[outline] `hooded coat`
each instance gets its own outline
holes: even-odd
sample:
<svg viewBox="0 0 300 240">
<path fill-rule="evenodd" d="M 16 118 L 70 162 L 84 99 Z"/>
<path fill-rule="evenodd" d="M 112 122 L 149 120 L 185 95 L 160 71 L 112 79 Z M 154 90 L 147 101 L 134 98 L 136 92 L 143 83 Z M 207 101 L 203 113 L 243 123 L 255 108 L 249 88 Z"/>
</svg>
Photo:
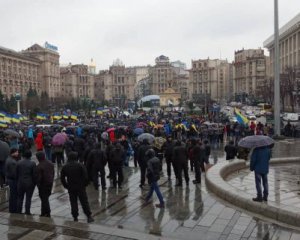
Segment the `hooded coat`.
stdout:
<svg viewBox="0 0 300 240">
<path fill-rule="evenodd" d="M 37 151 L 42 151 L 44 147 L 43 142 L 43 135 L 40 131 L 37 135 L 36 140 L 35 138 L 35 143 Z"/>
</svg>

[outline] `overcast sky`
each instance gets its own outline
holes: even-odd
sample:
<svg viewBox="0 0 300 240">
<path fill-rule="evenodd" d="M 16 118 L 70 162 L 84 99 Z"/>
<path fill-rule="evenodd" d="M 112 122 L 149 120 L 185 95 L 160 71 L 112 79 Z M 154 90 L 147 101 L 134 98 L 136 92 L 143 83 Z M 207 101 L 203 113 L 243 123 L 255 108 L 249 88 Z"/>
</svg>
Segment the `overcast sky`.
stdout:
<svg viewBox="0 0 300 240">
<path fill-rule="evenodd" d="M 189 68 L 192 59 L 213 58 L 221 58 L 233 60 L 235 49 L 262 47 L 263 41 L 273 33 L 273 0 L 119 0 L 0 0 L 0 26 L 1 32 L 0 45 L 18 51 L 26 48 L 35 43 L 43 45 L 46 41 L 58 47 L 61 63 L 88 64 L 91 58 L 95 60 L 98 70 L 108 68 L 116 58 L 120 58 L 126 66 L 154 64 L 155 57 L 163 54 L 169 57 L 171 61 L 180 60 L 186 63 Z M 279 0 L 279 23 L 281 27 L 300 12 L 300 0 Z"/>
</svg>

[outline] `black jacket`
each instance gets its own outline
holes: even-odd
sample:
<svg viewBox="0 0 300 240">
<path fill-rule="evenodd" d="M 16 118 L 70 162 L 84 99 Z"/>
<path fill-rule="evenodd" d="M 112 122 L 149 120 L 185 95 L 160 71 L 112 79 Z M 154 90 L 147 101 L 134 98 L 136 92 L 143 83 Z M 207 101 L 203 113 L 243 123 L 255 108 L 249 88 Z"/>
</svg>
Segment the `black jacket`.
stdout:
<svg viewBox="0 0 300 240">
<path fill-rule="evenodd" d="M 160 161 L 157 157 L 153 157 L 147 161 L 147 176 L 149 183 L 156 181 L 158 181 L 160 178 L 160 173 L 161 165 Z"/>
<path fill-rule="evenodd" d="M 61 175 L 60 179 L 63 186 L 70 191 L 77 191 L 85 189 L 85 188 L 88 184 L 88 177 L 86 167 L 82 164 L 76 161 L 68 161 L 66 165 L 64 165 L 61 171 Z"/>
<path fill-rule="evenodd" d="M 78 153 L 78 154 L 82 154 L 85 148 L 85 142 L 82 138 L 78 137 L 76 137 L 74 141 L 73 146 L 74 151 Z"/>
<path fill-rule="evenodd" d="M 7 180 L 16 180 L 16 171 L 17 161 L 13 158 L 10 156 L 9 156 L 6 161 L 5 164 L 5 175 Z"/>
<path fill-rule="evenodd" d="M 138 152 L 138 162 L 140 166 L 141 167 L 142 167 L 146 168 L 147 166 L 147 160 L 148 160 L 146 156 L 146 152 L 152 147 L 148 144 L 143 144 L 139 147 Z"/>
<path fill-rule="evenodd" d="M 172 159 L 174 147 L 174 145 L 172 141 L 169 141 L 165 142 L 162 148 L 163 148 L 165 157 L 167 159 Z"/>
<path fill-rule="evenodd" d="M 51 186 L 53 185 L 54 177 L 54 164 L 47 160 L 41 160 L 38 165 L 37 168 L 37 185 L 38 187 Z"/>
<path fill-rule="evenodd" d="M 237 149 L 234 145 L 228 144 L 230 145 L 226 145 L 224 151 L 225 149 L 226 155 L 226 160 L 234 159 L 237 154 Z"/>
<path fill-rule="evenodd" d="M 97 169 L 104 168 L 107 162 L 106 158 L 106 154 L 100 149 L 93 149 L 89 154 L 87 160 L 87 167 L 88 169 L 97 168 Z"/>
<path fill-rule="evenodd" d="M 112 151 L 111 156 L 111 166 L 116 167 L 121 167 L 123 164 L 123 158 L 125 153 L 122 146 L 116 146 L 116 148 Z"/>
<path fill-rule="evenodd" d="M 205 148 L 204 147 L 199 145 L 200 144 L 195 144 L 197 145 L 193 146 L 192 151 L 192 160 L 196 162 L 197 161 L 201 163 L 203 163 L 205 160 L 206 156 L 205 152 Z"/>
<path fill-rule="evenodd" d="M 183 146 L 177 146 L 174 148 L 173 155 L 173 162 L 174 164 L 178 164 L 187 163 L 188 161 L 188 153 L 187 149 Z"/>
<path fill-rule="evenodd" d="M 25 159 L 25 158 L 17 162 L 16 171 L 17 182 L 18 186 L 26 188 L 33 187 L 36 185 L 37 181 L 37 168 L 35 162 L 31 161 L 31 159 Z"/>
</svg>

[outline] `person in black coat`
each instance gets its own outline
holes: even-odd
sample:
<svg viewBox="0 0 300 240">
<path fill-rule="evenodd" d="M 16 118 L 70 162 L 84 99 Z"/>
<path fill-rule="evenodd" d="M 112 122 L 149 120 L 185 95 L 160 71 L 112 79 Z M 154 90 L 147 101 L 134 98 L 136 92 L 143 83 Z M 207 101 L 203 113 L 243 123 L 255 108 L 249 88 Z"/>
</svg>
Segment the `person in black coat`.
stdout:
<svg viewBox="0 0 300 240">
<path fill-rule="evenodd" d="M 101 149 L 101 144 L 97 144 L 93 150 L 92 148 L 92 150 L 88 156 L 87 161 L 87 168 L 90 178 L 93 182 L 95 189 L 98 190 L 99 188 L 99 174 L 100 172 L 101 184 L 102 190 L 106 190 L 105 168 L 107 162 L 105 153 Z"/>
<path fill-rule="evenodd" d="M 205 149 L 201 142 L 196 140 L 197 139 L 193 139 L 192 142 L 193 147 L 192 150 L 192 156 L 195 168 L 195 180 L 193 180 L 193 182 L 194 184 L 201 183 L 201 174 L 200 167 L 203 163 L 205 159 Z"/>
<path fill-rule="evenodd" d="M 225 146 L 224 150 L 226 153 L 226 160 L 230 160 L 235 158 L 237 154 L 238 153 L 237 148 L 238 147 L 234 146 L 234 142 L 232 140 Z"/>
<path fill-rule="evenodd" d="M 148 159 L 146 155 L 147 150 L 149 150 L 151 148 L 147 140 L 145 139 L 144 139 L 141 145 L 138 149 L 138 161 L 141 173 L 140 186 L 141 188 L 145 185 L 146 175 L 147 161 Z"/>
<path fill-rule="evenodd" d="M 39 196 L 41 200 L 41 215 L 39 216 L 50 217 L 51 211 L 50 209 L 49 198 L 51 194 L 54 178 L 54 164 L 46 159 L 44 152 L 36 152 L 36 156 L 39 162 L 39 163 L 37 167 L 37 185 L 39 192 Z"/>
<path fill-rule="evenodd" d="M 37 170 L 36 165 L 34 161 L 31 161 L 31 158 L 32 154 L 30 150 L 26 150 L 23 155 L 23 159 L 17 162 L 16 170 L 17 188 L 18 195 L 17 204 L 17 213 L 22 213 L 22 210 L 24 197 L 26 194 L 25 207 L 25 214 L 30 215 L 31 215 L 30 209 L 31 207 L 31 201 L 34 190 L 37 180 Z"/>
<path fill-rule="evenodd" d="M 81 137 L 76 137 L 73 144 L 73 148 L 76 153 L 77 151 L 78 156 L 77 156 L 79 161 L 82 162 L 84 161 L 83 156 L 83 155 L 85 148 L 85 142 L 83 138 Z"/>
<path fill-rule="evenodd" d="M 161 203 L 154 205 L 159 208 L 164 208 L 165 206 L 164 200 L 159 188 L 158 181 L 160 178 L 160 173 L 161 165 L 160 160 L 156 157 L 155 156 L 155 151 L 151 148 L 147 150 L 146 155 L 149 160 L 147 162 L 147 175 L 148 181 L 151 187 L 146 197 L 142 197 L 142 199 L 144 199 L 146 204 L 148 204 L 149 203 L 154 191 L 155 191 L 160 202 Z"/>
<path fill-rule="evenodd" d="M 115 189 L 117 185 L 117 183 L 119 188 L 122 188 L 123 178 L 123 160 L 125 152 L 121 144 L 119 143 L 117 143 L 114 150 L 111 154 L 111 178 L 113 182 L 113 186 Z M 118 175 L 118 179 L 117 177 Z"/>
<path fill-rule="evenodd" d="M 172 161 L 174 145 L 171 136 L 169 136 L 164 144 L 162 148 L 164 150 L 164 154 L 167 166 L 167 172 L 168 178 L 170 181 L 171 177 L 171 171 Z M 173 167 L 175 175 L 176 175 L 176 169 L 173 164 Z"/>
<path fill-rule="evenodd" d="M 5 163 L 5 169 L 6 181 L 9 186 L 9 212 L 12 213 L 16 213 L 17 211 L 17 189 L 16 170 L 17 162 L 19 155 L 18 149 L 12 148 L 10 151 L 10 155 L 7 159 Z"/>
<path fill-rule="evenodd" d="M 89 223 L 94 221 L 91 215 L 92 215 L 88 201 L 88 197 L 86 191 L 86 187 L 88 184 L 88 177 L 86 167 L 82 164 L 77 161 L 79 155 L 75 152 L 70 152 L 68 156 L 68 161 L 66 165 L 64 165 L 61 171 L 61 177 L 60 177 L 62 185 L 68 190 L 70 200 L 71 208 L 71 213 L 74 219 L 74 221 L 78 221 L 78 202 L 77 204 L 78 197 L 84 212 L 88 219 Z"/>
<path fill-rule="evenodd" d="M 174 148 L 173 155 L 173 160 L 175 167 L 176 165 L 178 184 L 177 182 L 176 186 L 182 186 L 182 170 L 184 173 L 186 184 L 187 186 L 189 183 L 188 164 L 188 152 L 185 146 L 183 146 L 181 141 L 177 141 Z"/>
</svg>

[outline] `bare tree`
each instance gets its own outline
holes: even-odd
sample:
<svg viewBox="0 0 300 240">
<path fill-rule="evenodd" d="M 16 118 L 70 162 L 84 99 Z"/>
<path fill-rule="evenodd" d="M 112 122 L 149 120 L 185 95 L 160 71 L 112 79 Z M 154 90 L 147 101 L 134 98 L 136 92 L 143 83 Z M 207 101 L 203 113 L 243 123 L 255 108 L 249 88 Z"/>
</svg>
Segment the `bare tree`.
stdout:
<svg viewBox="0 0 300 240">
<path fill-rule="evenodd" d="M 265 79 L 264 80 L 262 84 L 258 90 L 257 88 L 257 95 L 266 102 L 270 104 L 273 104 L 274 98 L 274 79 L 270 77 Z"/>
</svg>

